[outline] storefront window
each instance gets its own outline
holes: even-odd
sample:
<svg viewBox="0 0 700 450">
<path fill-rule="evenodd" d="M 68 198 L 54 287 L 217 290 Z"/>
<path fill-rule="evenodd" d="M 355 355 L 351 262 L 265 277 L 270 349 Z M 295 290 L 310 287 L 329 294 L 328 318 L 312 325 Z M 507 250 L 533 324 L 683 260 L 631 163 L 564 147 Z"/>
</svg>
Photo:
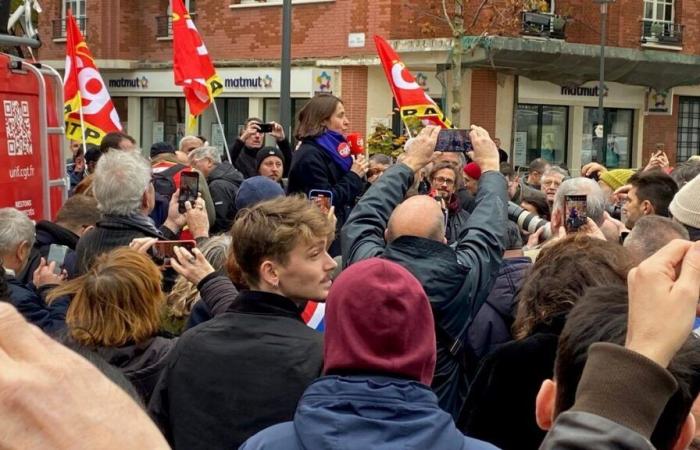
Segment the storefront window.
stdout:
<svg viewBox="0 0 700 450">
<path fill-rule="evenodd" d="M 112 97 L 112 101 L 120 120 L 122 127 L 122 129 L 125 133 L 128 128 L 128 97 Z"/>
<path fill-rule="evenodd" d="M 676 156 L 676 161 L 681 162 L 685 161 L 691 156 L 700 154 L 700 97 L 681 97 L 679 101 L 679 111 L 678 140 Z"/>
<path fill-rule="evenodd" d="M 514 158 L 514 166 L 526 166 L 533 160 L 537 158 L 543 158 L 554 164 L 565 166 L 567 161 L 567 155 L 568 107 L 564 106 L 519 104 L 517 115 L 517 129 L 515 137 Z"/>
<path fill-rule="evenodd" d="M 145 152 L 148 152 L 152 144 L 156 142 L 168 142 L 177 148 L 180 140 L 186 133 L 185 98 L 174 98 L 162 97 L 160 98 L 142 98 L 141 103 L 141 145 Z"/>
<path fill-rule="evenodd" d="M 280 106 L 279 99 L 275 98 L 266 98 L 264 101 L 264 116 L 262 119 L 266 122 L 279 122 L 280 116 L 279 108 Z M 292 113 L 291 136 L 287 136 L 294 147 L 295 141 L 293 135 L 297 122 L 298 113 L 310 99 L 306 98 L 292 98 Z M 274 145 L 274 140 L 268 140 L 265 145 Z"/>
<path fill-rule="evenodd" d="M 597 119 L 598 115 L 598 108 L 586 107 L 584 111 L 582 153 L 582 165 L 593 161 L 598 162 L 609 168 L 630 168 L 633 131 L 633 123 L 634 111 L 630 109 L 618 109 L 606 108 L 604 114 L 604 120 L 602 125 Z"/>
<path fill-rule="evenodd" d="M 224 129 L 226 135 L 222 135 L 213 106 L 206 109 L 199 120 L 199 134 L 207 139 L 210 145 L 218 148 L 223 153 L 225 152 L 224 139 L 230 146 L 239 135 L 245 121 L 248 117 L 249 105 L 249 98 L 216 98 L 216 103 Z"/>
</svg>

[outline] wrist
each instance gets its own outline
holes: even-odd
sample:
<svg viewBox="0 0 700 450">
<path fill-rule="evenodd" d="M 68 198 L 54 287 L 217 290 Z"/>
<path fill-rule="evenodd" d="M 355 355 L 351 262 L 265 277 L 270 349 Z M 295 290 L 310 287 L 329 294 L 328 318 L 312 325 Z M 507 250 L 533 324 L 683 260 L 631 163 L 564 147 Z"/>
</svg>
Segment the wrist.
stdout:
<svg viewBox="0 0 700 450">
<path fill-rule="evenodd" d="M 169 218 L 167 218 L 163 225 L 164 226 L 173 232 L 173 234 L 178 234 L 181 228 L 173 219 Z"/>
<path fill-rule="evenodd" d="M 414 173 L 417 172 L 428 164 L 416 158 L 409 156 L 407 156 L 401 163 L 409 167 Z"/>
</svg>

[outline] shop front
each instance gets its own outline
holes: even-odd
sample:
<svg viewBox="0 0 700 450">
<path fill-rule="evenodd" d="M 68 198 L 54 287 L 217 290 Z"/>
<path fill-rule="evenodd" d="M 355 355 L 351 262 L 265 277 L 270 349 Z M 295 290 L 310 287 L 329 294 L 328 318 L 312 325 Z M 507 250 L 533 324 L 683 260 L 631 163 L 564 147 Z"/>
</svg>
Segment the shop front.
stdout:
<svg viewBox="0 0 700 450">
<path fill-rule="evenodd" d="M 221 68 L 217 70 L 224 83 L 224 93 L 216 98 L 216 105 L 224 130 L 219 127 L 215 107 L 210 107 L 201 115 L 193 129 L 188 129 L 188 119 L 189 111 L 181 89 L 174 85 L 172 70 L 141 70 L 125 72 L 105 72 L 103 76 L 128 133 L 136 138 L 146 154 L 153 143 L 164 141 L 176 146 L 181 138 L 188 134 L 200 135 L 223 151 L 225 141 L 231 143 L 242 129 L 244 121 L 249 117 L 257 117 L 267 122 L 274 121 L 279 122 L 280 69 L 272 68 Z M 317 92 L 331 92 L 340 74 L 335 69 L 293 68 L 291 76 L 291 90 L 293 115 Z"/>
</svg>

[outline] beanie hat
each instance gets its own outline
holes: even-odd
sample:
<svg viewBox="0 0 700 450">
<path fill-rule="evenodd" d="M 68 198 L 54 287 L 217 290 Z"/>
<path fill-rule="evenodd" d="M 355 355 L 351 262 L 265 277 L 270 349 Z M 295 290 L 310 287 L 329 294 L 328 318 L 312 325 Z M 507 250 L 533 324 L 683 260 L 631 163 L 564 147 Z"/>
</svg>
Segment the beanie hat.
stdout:
<svg viewBox="0 0 700 450">
<path fill-rule="evenodd" d="M 279 157 L 284 165 L 285 161 L 284 157 L 281 151 L 276 147 L 264 147 L 257 152 L 256 157 L 256 171 L 258 171 L 263 161 L 269 157 L 274 156 Z"/>
<path fill-rule="evenodd" d="M 695 228 L 700 228 L 700 176 L 696 176 L 679 190 L 674 197 L 669 207 L 669 209 L 674 219 L 683 224 Z"/>
<path fill-rule="evenodd" d="M 285 196 L 285 192 L 279 184 L 266 177 L 260 176 L 256 176 L 245 180 L 242 182 L 235 199 L 235 205 L 238 210 L 250 207 L 258 203 L 275 198 Z"/>
<path fill-rule="evenodd" d="M 627 184 L 628 181 L 635 172 L 630 169 L 616 169 L 614 170 L 607 171 L 600 174 L 599 179 L 605 183 L 614 191 L 623 186 Z"/>
<path fill-rule="evenodd" d="M 407 378 L 430 386 L 434 373 L 436 358 L 436 341 L 432 310 L 427 296 L 420 282 L 404 267 L 382 258 L 372 258 L 352 265 L 341 273 L 333 283 L 326 301 L 324 347 L 324 374 L 376 374 L 380 373 Z"/>
<path fill-rule="evenodd" d="M 464 174 L 468 176 L 473 179 L 477 180 L 480 178 L 481 174 L 481 170 L 477 163 L 473 162 L 469 162 L 464 168 Z"/>
<path fill-rule="evenodd" d="M 90 147 L 90 144 L 88 144 L 88 147 L 84 157 L 86 163 L 91 162 L 97 162 L 102 155 L 101 151 L 100 151 L 99 147 L 95 146 Z"/>
<path fill-rule="evenodd" d="M 165 142 L 157 142 L 151 145 L 150 152 L 150 157 L 153 158 L 159 154 L 168 153 L 173 153 L 177 152 L 173 145 Z"/>
</svg>

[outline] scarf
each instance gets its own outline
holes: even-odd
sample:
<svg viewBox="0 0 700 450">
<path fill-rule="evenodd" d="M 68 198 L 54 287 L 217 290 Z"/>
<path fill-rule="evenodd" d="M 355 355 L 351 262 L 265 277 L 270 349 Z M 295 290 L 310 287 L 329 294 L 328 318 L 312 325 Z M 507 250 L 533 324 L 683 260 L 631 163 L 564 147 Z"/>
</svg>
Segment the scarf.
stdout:
<svg viewBox="0 0 700 450">
<path fill-rule="evenodd" d="M 341 170 L 345 173 L 349 172 L 353 163 L 350 147 L 342 134 L 331 130 L 327 130 L 322 134 L 314 138 L 313 137 L 314 142 L 322 148 L 332 159 Z"/>
</svg>

